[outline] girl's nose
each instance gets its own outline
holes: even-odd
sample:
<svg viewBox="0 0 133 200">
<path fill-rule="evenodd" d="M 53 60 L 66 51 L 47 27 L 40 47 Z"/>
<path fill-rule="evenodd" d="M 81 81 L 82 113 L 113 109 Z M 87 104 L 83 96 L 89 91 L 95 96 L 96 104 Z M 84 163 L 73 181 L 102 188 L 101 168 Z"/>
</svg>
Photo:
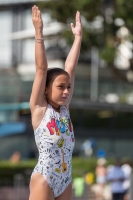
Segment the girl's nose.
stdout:
<svg viewBox="0 0 133 200">
<path fill-rule="evenodd" d="M 69 92 L 68 88 L 67 87 L 64 91 L 65 94 L 68 94 Z"/>
</svg>

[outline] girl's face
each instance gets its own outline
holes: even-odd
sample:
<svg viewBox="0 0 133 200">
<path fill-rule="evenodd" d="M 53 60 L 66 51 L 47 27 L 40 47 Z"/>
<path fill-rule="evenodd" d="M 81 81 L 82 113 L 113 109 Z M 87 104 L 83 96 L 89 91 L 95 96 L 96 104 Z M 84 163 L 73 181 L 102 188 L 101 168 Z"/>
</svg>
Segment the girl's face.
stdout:
<svg viewBox="0 0 133 200">
<path fill-rule="evenodd" d="M 66 75 L 62 74 L 62 75 L 55 76 L 53 81 L 47 86 L 49 87 L 46 87 L 46 94 L 48 103 L 54 107 L 57 108 L 61 105 L 65 105 L 68 99 L 70 91 L 71 85 L 70 81 L 70 77 Z"/>
</svg>

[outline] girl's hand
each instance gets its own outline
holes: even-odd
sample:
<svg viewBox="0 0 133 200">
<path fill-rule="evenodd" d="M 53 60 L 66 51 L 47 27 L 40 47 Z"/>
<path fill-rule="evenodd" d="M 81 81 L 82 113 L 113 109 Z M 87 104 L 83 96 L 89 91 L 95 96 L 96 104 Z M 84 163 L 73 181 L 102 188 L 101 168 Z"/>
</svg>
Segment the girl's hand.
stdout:
<svg viewBox="0 0 133 200">
<path fill-rule="evenodd" d="M 35 4 L 32 8 L 32 21 L 36 32 L 37 31 L 41 31 L 42 33 L 43 29 L 43 23 L 41 13 L 37 6 Z"/>
<path fill-rule="evenodd" d="M 80 13 L 81 12 L 77 11 L 75 19 L 76 23 L 74 28 L 74 24 L 72 23 L 71 22 L 71 27 L 72 31 L 75 36 L 78 35 L 78 36 L 82 36 L 82 27 L 81 20 Z"/>
</svg>

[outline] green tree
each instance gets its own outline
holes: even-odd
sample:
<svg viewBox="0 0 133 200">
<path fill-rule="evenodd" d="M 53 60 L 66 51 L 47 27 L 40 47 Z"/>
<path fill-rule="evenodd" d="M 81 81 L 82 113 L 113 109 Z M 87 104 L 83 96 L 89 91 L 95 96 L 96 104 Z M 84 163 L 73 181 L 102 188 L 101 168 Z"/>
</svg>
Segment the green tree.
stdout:
<svg viewBox="0 0 133 200">
<path fill-rule="evenodd" d="M 78 9 L 81 12 L 83 28 L 83 38 L 81 52 L 91 49 L 92 45 L 98 47 L 101 56 L 107 63 L 118 77 L 124 80 L 129 81 L 125 75 L 125 71 L 120 72 L 114 65 L 114 60 L 117 51 L 117 47 L 123 42 L 123 38 L 118 35 L 118 30 L 123 26 L 128 30 L 130 34 L 126 35 L 128 41 L 132 41 L 133 25 L 133 14 L 132 10 L 133 6 L 133 1 L 131 0 L 125 1 L 127 0 L 100 0 L 96 1 L 92 0 L 53 0 L 55 1 L 50 1 L 44 4 L 43 2 L 41 5 L 42 9 L 50 9 L 52 12 L 52 17 L 58 21 L 65 24 L 69 24 L 74 21 L 75 14 Z M 71 33 L 71 29 L 66 29 L 64 32 L 63 37 L 65 37 L 68 43 L 72 43 L 73 38 Z M 130 71 L 133 67 L 133 59 L 130 57 Z M 122 23 L 123 20 L 123 25 Z"/>
</svg>

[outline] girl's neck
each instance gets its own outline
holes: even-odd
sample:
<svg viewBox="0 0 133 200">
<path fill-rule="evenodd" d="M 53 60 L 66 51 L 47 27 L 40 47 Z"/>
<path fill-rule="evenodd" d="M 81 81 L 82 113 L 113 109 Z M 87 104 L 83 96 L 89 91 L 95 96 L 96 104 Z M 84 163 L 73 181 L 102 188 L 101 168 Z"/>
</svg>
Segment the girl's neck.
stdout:
<svg viewBox="0 0 133 200">
<path fill-rule="evenodd" d="M 54 104 L 52 102 L 48 102 L 52 107 L 55 111 L 60 113 L 60 105 Z"/>
<path fill-rule="evenodd" d="M 56 107 L 55 107 L 52 105 L 51 105 L 55 111 L 60 113 L 60 106 Z"/>
</svg>

